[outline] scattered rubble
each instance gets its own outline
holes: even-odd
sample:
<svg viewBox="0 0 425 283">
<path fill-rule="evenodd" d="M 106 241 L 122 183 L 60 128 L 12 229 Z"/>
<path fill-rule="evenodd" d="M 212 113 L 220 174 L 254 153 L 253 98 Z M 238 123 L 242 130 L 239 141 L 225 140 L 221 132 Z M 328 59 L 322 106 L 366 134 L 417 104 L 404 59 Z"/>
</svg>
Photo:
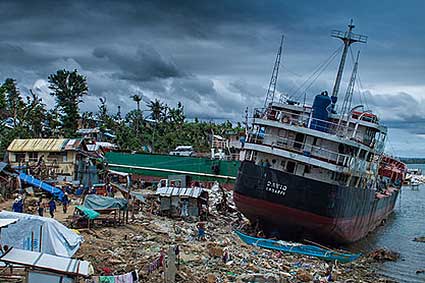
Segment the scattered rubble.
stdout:
<svg viewBox="0 0 425 283">
<path fill-rule="evenodd" d="M 379 261 L 396 261 L 400 256 L 400 254 L 394 251 L 393 251 L 386 249 L 383 248 L 372 251 L 371 253 L 369 253 L 368 257 L 374 260 Z"/>
<path fill-rule="evenodd" d="M 425 242 L 425 236 L 421 236 L 423 237 L 415 237 L 413 241 L 420 242 Z"/>
<path fill-rule="evenodd" d="M 137 269 L 142 282 L 205 282 L 209 283 L 224 282 L 335 282 L 377 282 L 382 278 L 374 272 L 368 256 L 351 263 L 343 264 L 322 261 L 316 258 L 279 252 L 246 245 L 233 233 L 234 228 L 248 232 L 252 232 L 247 220 L 235 210 L 230 193 L 217 190 L 211 190 L 210 195 L 211 207 L 205 227 L 206 233 L 206 241 L 197 240 L 198 232 L 196 221 L 185 221 L 152 214 L 151 204 L 147 204 L 140 212 L 134 215 L 133 221 L 129 224 L 115 228 L 96 228 L 91 230 L 85 229 L 79 230 L 85 240 L 76 256 L 92 263 L 96 275 L 102 275 L 106 267 L 116 274 L 121 274 Z M 171 246 L 178 250 L 175 255 L 176 266 L 169 262 Z M 222 195 L 227 195 L 225 203 L 221 199 Z M 386 253 L 380 253 L 385 257 Z M 216 210 L 217 204 L 220 209 Z"/>
</svg>

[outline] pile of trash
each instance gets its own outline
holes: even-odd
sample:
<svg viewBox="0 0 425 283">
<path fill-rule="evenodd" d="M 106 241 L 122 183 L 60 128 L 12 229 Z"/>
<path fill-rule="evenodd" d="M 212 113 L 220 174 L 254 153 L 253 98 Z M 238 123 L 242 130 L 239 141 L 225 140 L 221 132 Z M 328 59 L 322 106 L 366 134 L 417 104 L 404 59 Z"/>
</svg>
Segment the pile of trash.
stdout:
<svg viewBox="0 0 425 283">
<path fill-rule="evenodd" d="M 140 282 L 205 282 L 209 283 L 222 282 L 329 282 L 337 281 L 358 282 L 377 282 L 381 277 L 375 274 L 366 257 L 351 263 L 343 264 L 336 262 L 326 262 L 317 258 L 280 252 L 247 245 L 232 231 L 236 229 L 247 231 L 250 223 L 235 209 L 231 193 L 214 187 L 210 193 L 210 213 L 207 221 L 203 223 L 205 230 L 205 238 L 199 236 L 198 232 L 199 222 L 178 220 L 153 214 L 150 206 L 142 210 L 135 215 L 131 223 L 117 228 L 97 228 L 90 230 L 86 229 L 80 230 L 85 240 L 75 257 L 92 262 L 96 274 L 102 274 L 103 270 L 109 269 L 116 274 L 120 274 L 137 270 L 140 278 Z M 175 261 L 175 267 L 170 267 L 170 257 Z"/>
<path fill-rule="evenodd" d="M 396 261 L 400 256 L 400 254 L 394 251 L 389 250 L 384 248 L 380 248 L 382 249 L 377 249 L 368 254 L 368 257 L 376 261 Z"/>
</svg>

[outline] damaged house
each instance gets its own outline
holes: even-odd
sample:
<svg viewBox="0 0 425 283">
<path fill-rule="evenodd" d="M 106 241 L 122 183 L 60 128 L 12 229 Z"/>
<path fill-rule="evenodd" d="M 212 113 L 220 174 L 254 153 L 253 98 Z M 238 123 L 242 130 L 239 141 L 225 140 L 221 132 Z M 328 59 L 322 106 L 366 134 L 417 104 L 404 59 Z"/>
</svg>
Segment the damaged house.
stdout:
<svg viewBox="0 0 425 283">
<path fill-rule="evenodd" d="M 94 172 L 95 166 L 91 161 L 96 159 L 97 155 L 88 152 L 87 146 L 84 139 L 53 139 L 14 139 L 7 149 L 8 159 L 9 163 L 14 167 L 20 170 L 24 170 L 31 175 L 37 176 L 43 179 L 60 179 L 70 181 L 84 179 L 84 169 L 89 169 Z"/>
</svg>

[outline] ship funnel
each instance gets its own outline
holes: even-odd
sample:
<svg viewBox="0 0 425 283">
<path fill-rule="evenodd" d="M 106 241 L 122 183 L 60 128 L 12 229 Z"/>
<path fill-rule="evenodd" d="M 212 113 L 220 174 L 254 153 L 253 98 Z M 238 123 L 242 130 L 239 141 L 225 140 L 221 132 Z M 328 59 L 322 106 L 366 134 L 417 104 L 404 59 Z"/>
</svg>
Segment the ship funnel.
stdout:
<svg viewBox="0 0 425 283">
<path fill-rule="evenodd" d="M 313 129 L 326 132 L 328 123 L 327 122 L 329 118 L 329 107 L 332 103 L 332 99 L 334 98 L 329 96 L 327 91 L 323 91 L 323 92 L 315 96 L 313 103 L 312 109 L 313 111 L 312 115 L 312 119 L 310 128 Z M 336 97 L 335 96 L 335 101 L 336 101 Z"/>
</svg>

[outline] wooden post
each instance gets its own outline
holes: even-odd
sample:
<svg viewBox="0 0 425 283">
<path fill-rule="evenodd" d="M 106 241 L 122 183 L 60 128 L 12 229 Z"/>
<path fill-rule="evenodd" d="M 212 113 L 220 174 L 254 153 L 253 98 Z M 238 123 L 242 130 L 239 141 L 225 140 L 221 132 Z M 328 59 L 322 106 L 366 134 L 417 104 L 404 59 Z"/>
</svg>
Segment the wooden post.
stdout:
<svg viewBox="0 0 425 283">
<path fill-rule="evenodd" d="M 31 251 L 34 251 L 34 231 L 32 231 L 31 234 Z"/>
<path fill-rule="evenodd" d="M 39 252 L 43 251 L 42 250 L 42 226 L 40 226 L 39 242 Z"/>
</svg>

